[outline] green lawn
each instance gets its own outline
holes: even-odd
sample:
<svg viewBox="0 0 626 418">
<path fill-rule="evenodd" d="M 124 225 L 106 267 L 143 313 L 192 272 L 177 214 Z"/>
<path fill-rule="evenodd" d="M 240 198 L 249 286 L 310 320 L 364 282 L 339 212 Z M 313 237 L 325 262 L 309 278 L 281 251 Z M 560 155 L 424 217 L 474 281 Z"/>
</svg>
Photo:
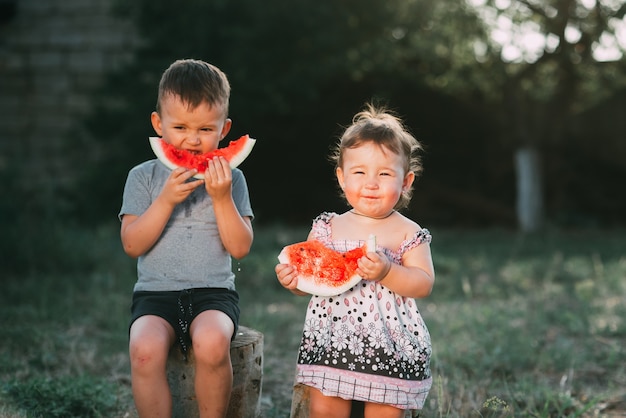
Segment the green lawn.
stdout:
<svg viewBox="0 0 626 418">
<path fill-rule="evenodd" d="M 433 295 L 418 302 L 431 333 L 433 344 L 432 372 L 435 382 L 422 417 L 626 417 L 626 231 L 603 231 L 551 232 L 527 236 L 507 231 L 433 230 L 432 250 L 437 274 Z M 92 231 L 60 230 L 48 238 L 50 251 L 40 250 L 42 262 L 26 274 L 3 276 L 0 303 L 0 417 L 133 417 L 127 350 L 128 307 L 135 278 L 134 262 L 121 252 L 117 224 Z M 252 253 L 243 260 L 234 262 L 242 308 L 242 324 L 264 332 L 263 412 L 265 417 L 288 417 L 294 365 L 307 299 L 294 296 L 279 286 L 272 270 L 281 246 L 305 238 L 306 227 L 300 228 L 258 227 Z"/>
</svg>

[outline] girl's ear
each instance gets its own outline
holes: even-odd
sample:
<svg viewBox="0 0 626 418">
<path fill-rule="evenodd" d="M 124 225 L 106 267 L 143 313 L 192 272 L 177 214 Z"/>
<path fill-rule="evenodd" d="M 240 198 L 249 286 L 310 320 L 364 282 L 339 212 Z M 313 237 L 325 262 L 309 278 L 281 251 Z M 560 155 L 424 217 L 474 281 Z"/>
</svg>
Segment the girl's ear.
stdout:
<svg viewBox="0 0 626 418">
<path fill-rule="evenodd" d="M 151 121 L 153 128 L 157 134 L 158 136 L 162 136 L 162 129 L 160 115 L 155 111 L 153 111 L 151 115 Z"/>
<path fill-rule="evenodd" d="M 409 171 L 405 176 L 403 181 L 402 190 L 404 192 L 408 191 L 411 187 L 415 179 L 415 174 L 413 171 Z"/>
<path fill-rule="evenodd" d="M 345 185 L 344 182 L 344 177 L 343 172 L 341 168 L 337 168 L 336 171 L 336 176 L 340 187 L 343 191 Z"/>
</svg>

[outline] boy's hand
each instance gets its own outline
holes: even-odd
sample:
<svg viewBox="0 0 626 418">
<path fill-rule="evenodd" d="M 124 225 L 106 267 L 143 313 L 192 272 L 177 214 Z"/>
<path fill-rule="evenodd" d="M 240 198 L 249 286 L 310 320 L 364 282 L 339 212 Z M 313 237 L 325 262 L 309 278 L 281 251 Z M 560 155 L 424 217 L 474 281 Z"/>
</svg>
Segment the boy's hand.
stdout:
<svg viewBox="0 0 626 418">
<path fill-rule="evenodd" d="M 225 158 L 220 156 L 209 160 L 207 168 L 205 172 L 205 187 L 208 194 L 215 200 L 231 195 L 232 177 L 232 171 L 228 162 Z"/>
<path fill-rule="evenodd" d="M 203 180 L 188 181 L 198 172 L 194 169 L 190 170 L 180 167 L 172 171 L 165 184 L 159 196 L 164 201 L 171 205 L 172 207 L 182 202 L 199 186 L 203 183 Z"/>
</svg>

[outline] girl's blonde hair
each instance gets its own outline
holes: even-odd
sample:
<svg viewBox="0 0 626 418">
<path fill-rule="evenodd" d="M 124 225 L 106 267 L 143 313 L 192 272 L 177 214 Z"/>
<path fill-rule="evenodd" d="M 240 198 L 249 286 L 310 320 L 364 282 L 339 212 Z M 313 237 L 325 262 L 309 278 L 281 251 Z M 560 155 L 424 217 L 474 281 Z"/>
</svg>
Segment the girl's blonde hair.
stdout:
<svg viewBox="0 0 626 418">
<path fill-rule="evenodd" d="M 343 156 L 346 149 L 356 148 L 364 143 L 372 142 L 402 157 L 404 161 L 404 175 L 411 171 L 418 177 L 423 169 L 419 155 L 422 147 L 418 140 L 408 132 L 400 118 L 384 107 L 378 107 L 368 102 L 364 110 L 355 115 L 350 126 L 346 128 L 339 140 L 331 150 L 329 158 L 335 165 L 335 169 L 343 166 Z M 403 192 L 395 206 L 396 210 L 404 209 L 409 205 L 413 191 L 412 187 Z"/>
</svg>

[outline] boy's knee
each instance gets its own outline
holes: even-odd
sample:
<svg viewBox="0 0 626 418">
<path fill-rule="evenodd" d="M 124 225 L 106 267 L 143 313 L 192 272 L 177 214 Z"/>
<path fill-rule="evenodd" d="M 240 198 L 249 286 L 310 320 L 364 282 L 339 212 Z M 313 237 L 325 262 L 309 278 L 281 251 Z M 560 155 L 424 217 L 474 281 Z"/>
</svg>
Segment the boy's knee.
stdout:
<svg viewBox="0 0 626 418">
<path fill-rule="evenodd" d="M 170 325 L 161 318 L 147 315 L 136 320 L 133 324 L 130 331 L 129 350 L 131 364 L 140 366 L 152 364 L 165 364 L 174 336 L 174 332 Z"/>
<path fill-rule="evenodd" d="M 141 340 L 139 341 L 132 341 L 129 348 L 129 353 L 131 365 L 136 369 L 139 368 L 143 369 L 161 366 L 166 364 L 168 351 L 163 349 L 161 345 L 152 343 L 148 340 Z"/>
<path fill-rule="evenodd" d="M 196 336 L 193 342 L 194 355 L 197 362 L 214 364 L 217 365 L 230 361 L 230 339 L 218 334 L 211 335 Z"/>
</svg>

